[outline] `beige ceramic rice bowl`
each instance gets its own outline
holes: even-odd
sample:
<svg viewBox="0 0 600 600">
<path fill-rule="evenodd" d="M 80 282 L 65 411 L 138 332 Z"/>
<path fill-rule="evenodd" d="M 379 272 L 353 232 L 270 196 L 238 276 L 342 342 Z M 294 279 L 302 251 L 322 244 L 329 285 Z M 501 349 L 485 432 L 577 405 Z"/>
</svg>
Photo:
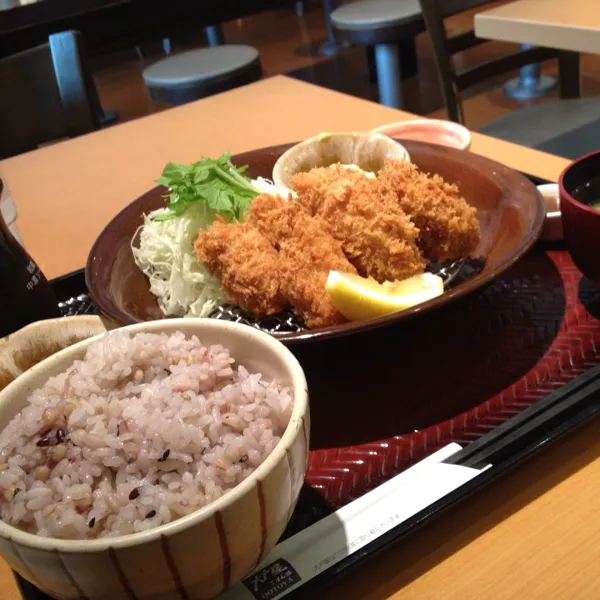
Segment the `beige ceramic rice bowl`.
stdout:
<svg viewBox="0 0 600 600">
<path fill-rule="evenodd" d="M 99 378 L 110 378 L 130 367 L 119 362 L 125 350 L 145 356 L 163 344 L 176 354 L 159 385 L 152 374 L 158 366 L 132 373 L 131 393 L 122 412 L 140 410 L 135 395 L 155 394 L 160 402 L 163 388 L 176 391 L 192 370 L 203 365 L 188 358 L 203 352 L 210 353 L 209 376 L 200 375 L 198 396 L 212 398 L 213 391 L 202 388 L 211 377 L 239 377 L 239 382 L 226 386 L 228 390 L 241 390 L 235 402 L 257 406 L 261 397 L 263 415 L 269 415 L 269 403 L 288 407 L 280 437 L 255 428 L 258 451 L 227 447 L 228 454 L 203 467 L 203 473 L 215 473 L 218 466 L 225 473 L 217 483 L 224 486 L 222 496 L 211 499 L 212 487 L 204 484 L 201 507 L 161 524 L 165 509 L 159 502 L 172 487 L 161 489 L 162 475 L 151 485 L 129 490 L 126 479 L 114 480 L 114 491 L 111 502 L 104 502 L 102 494 L 94 495 L 93 507 L 99 519 L 91 518 L 82 530 L 78 508 L 81 480 L 59 504 L 64 518 L 55 520 L 51 508 L 21 528 L 9 524 L 3 519 L 21 517 L 27 503 L 33 509 L 43 505 L 55 479 L 44 472 L 25 490 L 28 500 L 20 503 L 19 514 L 6 501 L 8 488 L 15 493 L 15 507 L 20 491 L 7 487 L 14 467 L 0 469 L 0 493 L 4 494 L 0 527 L 0 553 L 18 573 L 48 594 L 58 598 L 121 599 L 213 598 L 248 574 L 278 540 L 288 522 L 302 486 L 307 463 L 310 422 L 306 381 L 299 363 L 285 346 L 267 334 L 243 325 L 207 319 L 174 319 L 133 325 L 115 332 L 122 337 L 96 336 L 66 348 L 35 365 L 0 392 L 0 438 L 6 462 L 6 439 L 19 439 L 14 425 L 6 426 L 25 406 L 31 392 L 46 385 L 44 403 L 59 388 L 77 395 L 78 385 L 96 386 Z M 81 410 L 89 402 L 84 393 L 81 405 L 76 401 L 67 417 L 68 431 L 58 431 L 66 425 L 51 426 L 49 432 L 37 431 L 36 443 L 22 444 L 12 456 L 44 450 L 68 434 L 79 443 L 73 444 L 82 455 L 80 463 L 92 470 L 97 451 L 116 467 L 121 459 L 106 446 L 94 451 L 95 432 L 77 430 L 76 422 L 95 423 L 102 420 L 97 412 Z M 168 431 L 177 418 L 154 419 L 151 426 L 151 415 L 139 414 L 110 434 L 110 419 L 106 418 L 106 439 L 114 443 L 115 435 L 132 435 L 139 423 L 146 423 L 145 440 L 165 430 L 163 443 L 168 443 Z M 175 492 L 182 489 L 181 478 L 167 468 L 170 462 L 184 459 L 184 453 L 168 450 L 158 458 L 135 447 L 128 467 L 149 459 L 159 463 Z M 58 347 L 70 345 L 68 340 L 58 340 L 57 328 L 61 322 L 72 339 L 78 339 L 62 320 L 36 324 L 37 353 L 45 338 Z M 29 336 L 17 334 L 0 346 L 0 353 L 14 353 L 27 345 Z M 199 424 L 199 440 L 207 439 L 223 425 L 209 420 Z M 143 509 L 141 502 L 148 502 L 147 520 L 126 521 L 132 504 Z M 256 465 L 227 491 L 226 475 L 248 468 L 254 459 Z M 180 357 L 182 339 L 196 335 L 202 347 L 184 347 L 188 362 Z M 258 373 L 266 380 L 281 383 L 268 391 L 253 388 L 269 386 L 252 375 Z M 65 372 L 77 361 L 85 358 L 74 371 L 48 383 L 49 378 Z M 230 369 L 226 352 L 211 350 L 217 344 L 226 348 L 235 361 Z M 108 519 L 101 508 L 111 503 L 115 505 Z M 88 335 L 102 327 L 98 322 L 87 326 Z M 94 539 L 60 539 L 70 535 L 90 536 Z M 69 470 L 70 466 L 61 448 L 59 457 Z M 220 397 L 225 395 L 225 387 L 215 387 Z M 123 522 L 133 532 L 122 535 Z M 210 446 L 206 455 L 211 458 L 216 450 Z M 235 420 L 245 416 L 240 412 L 229 417 Z M 187 408 L 174 402 L 176 412 Z M 194 405 L 198 398 L 184 398 Z M 192 441 L 196 433 L 187 431 Z M 238 460 L 237 451 L 246 453 Z M 293 403 L 284 401 L 286 393 Z M 96 368 L 100 356 L 102 368 Z M 22 427 L 28 423 L 23 415 Z"/>
</svg>

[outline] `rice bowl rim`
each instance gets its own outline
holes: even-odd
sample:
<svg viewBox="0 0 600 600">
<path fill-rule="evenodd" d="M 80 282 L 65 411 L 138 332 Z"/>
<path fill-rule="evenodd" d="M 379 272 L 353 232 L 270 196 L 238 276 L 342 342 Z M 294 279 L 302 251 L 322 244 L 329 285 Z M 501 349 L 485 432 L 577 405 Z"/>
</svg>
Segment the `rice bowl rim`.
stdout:
<svg viewBox="0 0 600 600">
<path fill-rule="evenodd" d="M 304 426 L 308 409 L 308 391 L 306 377 L 300 364 L 290 350 L 274 337 L 253 327 L 233 322 L 202 318 L 177 318 L 133 324 L 112 331 L 124 331 L 130 333 L 165 333 L 169 335 L 179 331 L 188 336 L 197 335 L 202 343 L 202 330 L 225 331 L 234 336 L 249 338 L 253 344 L 270 350 L 281 360 L 287 372 L 293 396 L 293 407 L 290 420 L 280 440 L 264 461 L 249 476 L 215 500 L 189 514 L 145 531 L 111 537 L 88 539 L 67 539 L 47 537 L 24 531 L 0 519 L 0 537 L 36 550 L 76 554 L 128 548 L 175 535 L 196 525 L 210 517 L 215 513 L 231 506 L 241 497 L 252 490 L 285 456 L 287 450 Z M 62 363 L 62 359 L 72 356 L 71 362 L 82 359 L 86 348 L 112 332 L 108 331 L 79 342 L 48 357 L 18 377 L 0 392 L 0 408 L 11 404 L 11 391 L 16 388 L 29 396 L 38 386 L 31 387 L 28 383 L 42 371 L 47 371 L 47 379 L 65 370 L 56 372 L 51 363 Z M 229 350 L 227 342 L 223 340 L 222 345 Z M 310 438 L 307 431 L 307 445 Z"/>
</svg>

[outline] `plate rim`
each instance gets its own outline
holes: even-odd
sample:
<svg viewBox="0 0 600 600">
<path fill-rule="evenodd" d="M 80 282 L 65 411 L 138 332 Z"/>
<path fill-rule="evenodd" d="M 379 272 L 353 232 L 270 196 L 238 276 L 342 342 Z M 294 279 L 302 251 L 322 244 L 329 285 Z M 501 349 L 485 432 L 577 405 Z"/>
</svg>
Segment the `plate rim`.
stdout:
<svg viewBox="0 0 600 600">
<path fill-rule="evenodd" d="M 543 199 L 536 187 L 525 175 L 497 161 L 481 155 L 473 155 L 479 160 L 493 164 L 522 182 L 533 191 L 536 201 L 533 225 L 526 233 L 516 250 L 489 270 L 477 274 L 464 283 L 444 292 L 441 297 L 437 297 L 407 309 L 386 315 L 367 321 L 356 321 L 319 329 L 296 332 L 270 333 L 274 338 L 287 345 L 303 344 L 340 338 L 358 333 L 365 333 L 411 319 L 447 305 L 483 287 L 494 280 L 520 260 L 540 238 L 545 216 L 545 207 Z M 91 280 L 90 275 L 98 247 L 107 233 L 133 205 L 145 198 L 166 191 L 163 186 L 158 185 L 148 190 L 123 207 L 105 226 L 95 240 L 88 255 L 85 268 L 85 283 L 91 298 L 103 315 L 121 325 L 129 325 L 137 322 L 115 307 L 106 305 L 98 293 L 97 282 Z M 398 136 L 397 141 L 407 145 L 410 154 L 410 147 L 436 150 L 456 154 L 473 154 L 468 150 L 460 150 L 423 142 L 402 139 Z M 294 145 L 295 142 L 262 147 L 232 155 L 232 162 L 258 152 L 279 154 Z"/>
</svg>

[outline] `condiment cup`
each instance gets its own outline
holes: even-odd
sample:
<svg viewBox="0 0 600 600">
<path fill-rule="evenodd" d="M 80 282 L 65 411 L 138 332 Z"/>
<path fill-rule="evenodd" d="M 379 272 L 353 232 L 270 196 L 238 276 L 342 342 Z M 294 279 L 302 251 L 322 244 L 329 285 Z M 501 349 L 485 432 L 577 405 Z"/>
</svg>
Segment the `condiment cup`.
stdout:
<svg viewBox="0 0 600 600">
<path fill-rule="evenodd" d="M 461 150 L 469 150 L 471 143 L 471 134 L 468 129 L 461 125 L 450 121 L 438 119 L 416 119 L 389 123 L 378 127 L 370 131 L 381 133 L 394 139 L 421 141 L 454 148 Z"/>
<path fill-rule="evenodd" d="M 17 226 L 17 217 L 18 215 L 16 206 L 14 200 L 6 183 L 4 180 L 0 179 L 0 210 L 7 225 L 11 232 L 19 243 L 23 246 L 23 241 Z"/>
<path fill-rule="evenodd" d="M 368 132 L 338 132 L 336 133 L 322 133 L 295 145 L 282 154 L 276 162 L 273 169 L 273 181 L 278 186 L 292 192 L 291 181 L 293 175 L 300 172 L 306 172 L 317 167 L 326 167 L 336 163 L 348 165 L 354 165 L 368 172 L 376 172 L 380 170 L 388 158 L 405 161 L 410 161 L 409 153 L 400 143 L 380 133 Z"/>
</svg>

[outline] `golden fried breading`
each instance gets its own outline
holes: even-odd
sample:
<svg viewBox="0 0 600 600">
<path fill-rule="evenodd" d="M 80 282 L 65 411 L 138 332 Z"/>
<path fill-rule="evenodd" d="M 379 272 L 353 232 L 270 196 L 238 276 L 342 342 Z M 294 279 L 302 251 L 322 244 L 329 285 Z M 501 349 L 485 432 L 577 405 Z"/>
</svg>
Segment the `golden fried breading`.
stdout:
<svg viewBox="0 0 600 600">
<path fill-rule="evenodd" d="M 300 212 L 305 212 L 303 207 L 294 200 L 287 200 L 280 196 L 276 196 L 267 194 L 261 194 L 253 199 L 251 204 L 246 214 L 245 222 L 258 229 L 270 242 L 276 248 L 278 248 L 281 240 L 289 237 L 292 233 L 294 227 L 294 223 Z"/>
<path fill-rule="evenodd" d="M 461 195 L 457 186 L 447 183 L 439 175 L 428 175 L 419 171 L 414 164 L 389 159 L 377 177 L 385 187 L 396 194 L 400 207 L 412 220 L 420 231 L 417 244 L 427 259 L 432 260 L 456 259 L 466 257 L 475 251 L 481 237 L 480 227 L 475 208 L 470 206 Z"/>
<path fill-rule="evenodd" d="M 298 195 L 298 201 L 312 214 L 324 219 L 332 235 L 341 242 L 344 253 L 362 276 L 370 276 L 380 282 L 400 280 L 425 271 L 425 263 L 416 244 L 419 231 L 400 208 L 395 195 L 381 186 L 377 179 L 369 178 L 363 173 L 348 169 L 340 165 L 334 165 L 330 167 L 313 169 L 309 172 L 296 174 L 292 179 L 292 184 Z"/>
<path fill-rule="evenodd" d="M 325 192 L 329 191 L 334 194 L 339 193 L 348 186 L 357 185 L 365 179 L 365 173 L 355 169 L 351 169 L 344 165 L 338 163 L 325 168 L 313 168 L 309 171 L 305 172 L 298 172 L 292 176 L 291 186 L 299 195 L 299 199 L 302 205 L 307 209 L 310 214 L 316 214 L 323 201 L 323 196 Z"/>
<path fill-rule="evenodd" d="M 198 259 L 204 263 L 209 271 L 218 277 L 225 292 L 232 301 L 255 314 L 273 314 L 281 311 L 286 306 L 286 301 L 280 290 L 281 280 L 280 260 L 277 252 L 265 237 L 256 229 L 247 224 L 227 224 L 221 220 L 216 220 L 208 230 L 201 230 L 198 234 L 194 246 Z"/>
<path fill-rule="evenodd" d="M 254 199 L 246 215 L 246 222 L 257 228 L 280 251 L 281 291 L 310 328 L 326 326 L 344 322 L 344 318 L 334 307 L 325 289 L 329 270 L 338 270 L 346 272 L 357 273 L 345 257 L 340 243 L 329 234 L 325 222 L 312 216 L 296 201 L 265 194 Z"/>
<path fill-rule="evenodd" d="M 324 327 L 346 322 L 345 318 L 335 308 L 326 290 L 326 283 L 330 269 L 350 273 L 357 273 L 345 257 L 339 242 L 330 235 L 321 221 L 312 217 L 303 211 L 299 211 L 289 236 L 280 241 L 281 279 L 281 290 L 291 303 L 294 309 L 304 320 L 310 328 Z"/>
</svg>

